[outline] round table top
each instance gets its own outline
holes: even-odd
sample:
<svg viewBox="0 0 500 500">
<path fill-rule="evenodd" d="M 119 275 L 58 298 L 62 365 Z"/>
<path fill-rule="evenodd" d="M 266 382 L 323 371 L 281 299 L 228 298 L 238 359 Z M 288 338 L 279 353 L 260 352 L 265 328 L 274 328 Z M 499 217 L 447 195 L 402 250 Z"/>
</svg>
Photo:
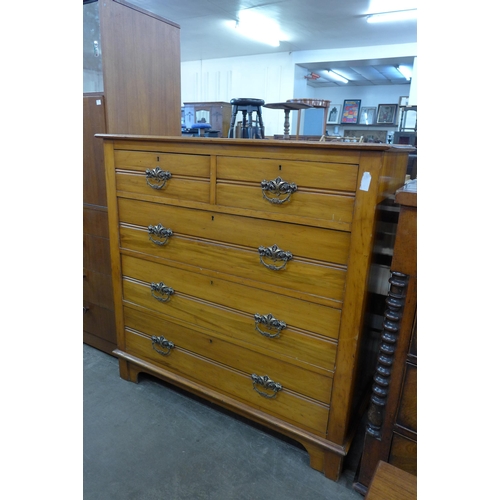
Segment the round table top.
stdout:
<svg viewBox="0 0 500 500">
<path fill-rule="evenodd" d="M 287 102 L 292 103 L 302 103 L 310 105 L 311 107 L 318 108 L 328 108 L 331 102 L 331 101 L 327 100 L 315 99 L 306 98 L 302 98 L 300 99 L 291 99 L 287 100 Z"/>
<path fill-rule="evenodd" d="M 290 102 L 286 101 L 288 102 L 273 103 L 269 103 L 264 105 L 264 107 L 272 109 L 295 110 L 310 108 L 315 107 L 305 103 L 295 102 Z"/>
</svg>

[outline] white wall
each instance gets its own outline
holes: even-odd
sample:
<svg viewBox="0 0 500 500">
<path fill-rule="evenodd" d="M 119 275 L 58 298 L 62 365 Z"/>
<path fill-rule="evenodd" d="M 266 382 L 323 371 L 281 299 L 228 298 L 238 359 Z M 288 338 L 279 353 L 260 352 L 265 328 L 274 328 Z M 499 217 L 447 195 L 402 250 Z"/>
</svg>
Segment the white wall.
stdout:
<svg viewBox="0 0 500 500">
<path fill-rule="evenodd" d="M 181 64 L 181 102 L 200 102 L 223 101 L 228 102 L 233 98 L 243 97 L 264 99 L 267 103 L 284 101 L 293 97 L 294 77 L 294 66 L 293 59 L 288 52 L 281 53 L 186 62 Z M 272 135 L 276 133 L 283 133 L 284 116 L 282 111 L 263 108 L 263 118 L 266 135 Z"/>
<path fill-rule="evenodd" d="M 268 103 L 285 101 L 292 98 L 313 98 L 326 99 L 341 103 L 346 99 L 362 98 L 362 106 L 375 105 L 382 103 L 397 103 L 400 96 L 409 96 L 410 86 L 356 87 L 356 93 L 363 97 L 355 97 L 350 89 L 346 95 L 343 88 L 339 94 L 339 88 L 316 89 L 307 85 L 304 69 L 295 65 L 299 63 L 328 61 L 357 60 L 379 58 L 416 56 L 416 44 L 400 44 L 400 45 L 366 47 L 312 51 L 288 52 L 250 56 L 196 61 L 181 63 L 181 102 L 229 101 L 237 97 L 259 98 Z M 283 134 L 284 113 L 280 110 L 272 110 L 263 108 L 263 117 L 266 135 Z M 291 132 L 295 131 L 294 125 L 296 112 L 291 112 Z"/>
</svg>

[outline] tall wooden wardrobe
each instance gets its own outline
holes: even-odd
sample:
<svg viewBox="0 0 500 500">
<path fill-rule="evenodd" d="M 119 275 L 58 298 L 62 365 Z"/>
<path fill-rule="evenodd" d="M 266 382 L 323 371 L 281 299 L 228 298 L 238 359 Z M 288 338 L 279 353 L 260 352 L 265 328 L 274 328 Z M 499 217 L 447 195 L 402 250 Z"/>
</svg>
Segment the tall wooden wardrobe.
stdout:
<svg viewBox="0 0 500 500">
<path fill-rule="evenodd" d="M 110 354 L 116 347 L 116 339 L 111 274 L 106 193 L 102 141 L 93 137 L 99 133 L 181 136 L 180 61 L 180 28 L 177 24 L 145 11 L 122 0 L 83 0 L 84 39 L 83 44 L 83 244 L 83 341 Z"/>
</svg>

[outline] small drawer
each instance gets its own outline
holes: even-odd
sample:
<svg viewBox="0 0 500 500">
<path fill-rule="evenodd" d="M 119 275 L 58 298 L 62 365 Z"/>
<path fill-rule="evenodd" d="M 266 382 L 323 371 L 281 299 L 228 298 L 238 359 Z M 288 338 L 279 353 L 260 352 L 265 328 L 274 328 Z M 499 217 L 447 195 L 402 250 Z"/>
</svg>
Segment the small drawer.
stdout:
<svg viewBox="0 0 500 500">
<path fill-rule="evenodd" d="M 217 203 L 222 206 L 239 208 L 305 218 L 323 220 L 336 223 L 340 229 L 350 231 L 354 207 L 354 196 L 348 196 L 299 189 L 291 194 L 289 199 L 280 204 L 268 200 L 263 195 L 261 185 L 241 185 L 220 181 L 217 185 Z"/>
<path fill-rule="evenodd" d="M 253 387 L 252 374 L 260 376 L 267 375 L 272 378 L 276 374 L 258 373 L 259 366 L 255 368 L 255 373 L 247 373 L 235 370 L 179 347 L 175 347 L 171 350 L 169 355 L 161 355 L 152 349 L 152 341 L 149 336 L 125 329 L 126 352 L 142 360 L 146 360 L 159 367 L 164 369 L 167 377 L 169 372 L 175 373 L 197 382 L 207 387 L 226 394 L 252 407 L 282 419 L 290 423 L 299 425 L 303 428 L 321 436 L 325 436 L 328 417 L 328 406 L 303 397 L 289 390 L 284 384 L 272 399 L 261 396 Z M 275 382 L 282 383 L 277 378 Z M 265 393 L 265 388 L 260 391 Z"/>
<path fill-rule="evenodd" d="M 340 229 L 350 230 L 352 220 L 358 172 L 358 165 L 308 161 L 281 160 L 277 159 L 232 157 L 217 157 L 217 203 L 223 206 L 275 213 L 290 216 L 296 216 L 324 220 L 338 224 Z"/>
<path fill-rule="evenodd" d="M 325 403 L 330 402 L 333 372 L 324 370 L 310 370 L 299 365 L 291 358 L 284 360 L 272 357 L 272 350 L 268 355 L 257 352 L 242 345 L 236 344 L 220 337 L 207 334 L 168 321 L 157 315 L 125 308 L 125 327 L 139 331 L 150 336 L 163 336 L 176 346 L 243 372 L 251 372 L 254 368 L 259 371 L 279 374 L 281 382 L 291 390 Z M 151 344 L 151 355 L 153 359 L 160 360 L 167 354 L 155 344 Z"/>
<path fill-rule="evenodd" d="M 210 190 L 209 181 L 197 180 L 178 177 L 174 175 L 159 189 L 150 187 L 147 182 L 144 172 L 134 172 L 116 171 L 116 188 L 119 194 L 121 192 L 132 193 L 138 195 L 148 195 L 166 199 L 177 200 L 185 200 L 205 203 L 209 203 L 210 199 Z"/>
<path fill-rule="evenodd" d="M 208 156 L 175 154 L 147 153 L 123 151 L 115 151 L 116 186 L 117 192 L 125 192 L 142 195 L 156 196 L 161 198 L 177 200 L 186 200 L 198 202 L 209 203 L 210 199 L 210 187 L 209 180 L 210 160 Z"/>
<path fill-rule="evenodd" d="M 159 168 L 172 174 L 181 176 L 209 178 L 210 172 L 210 156 L 206 155 L 199 155 L 168 153 L 143 152 L 120 150 L 115 150 L 115 169 L 136 171 L 143 172 L 147 169 L 152 169 Z"/>
<path fill-rule="evenodd" d="M 352 193 L 356 191 L 358 172 L 358 165 L 337 163 L 262 158 L 228 157 L 219 156 L 217 160 L 217 179 L 243 182 L 256 183 L 260 185 L 262 181 L 272 181 L 279 177 L 289 183 L 295 183 L 299 188 L 308 188 L 326 190 L 341 191 Z"/>
<path fill-rule="evenodd" d="M 185 249 L 175 257 L 176 238 L 178 234 L 184 237 L 202 238 L 210 241 L 242 246 L 252 249 L 279 242 L 279 246 L 291 252 L 294 256 L 343 265 L 347 265 L 351 234 L 347 232 L 268 220 L 213 212 L 121 198 L 118 201 L 119 216 L 123 232 L 130 232 L 123 225 L 137 226 L 143 231 L 137 234 L 134 242 L 132 236 L 125 241 L 122 236 L 122 246 L 129 248 L 126 244 L 133 244 L 136 250 L 175 260 L 182 259 Z M 149 226 L 157 227 L 160 223 L 166 229 L 171 229 L 174 235 L 166 242 L 164 238 L 152 237 L 147 233 Z"/>
</svg>

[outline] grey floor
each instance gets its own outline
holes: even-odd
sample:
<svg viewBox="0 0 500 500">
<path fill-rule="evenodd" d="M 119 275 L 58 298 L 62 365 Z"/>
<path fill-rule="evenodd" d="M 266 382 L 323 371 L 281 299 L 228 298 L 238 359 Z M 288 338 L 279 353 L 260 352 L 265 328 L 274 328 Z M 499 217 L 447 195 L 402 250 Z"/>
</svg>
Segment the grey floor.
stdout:
<svg viewBox="0 0 500 500">
<path fill-rule="evenodd" d="M 351 488 L 361 449 L 361 432 L 345 462 L 344 472 L 338 482 L 333 482 L 309 467 L 308 454 L 302 447 L 210 403 L 203 401 L 152 377 L 141 375 L 137 385 L 120 379 L 117 359 L 84 344 L 83 403 L 83 462 L 84 500 L 198 500 L 281 500 L 359 500 L 364 498 Z"/>
</svg>

